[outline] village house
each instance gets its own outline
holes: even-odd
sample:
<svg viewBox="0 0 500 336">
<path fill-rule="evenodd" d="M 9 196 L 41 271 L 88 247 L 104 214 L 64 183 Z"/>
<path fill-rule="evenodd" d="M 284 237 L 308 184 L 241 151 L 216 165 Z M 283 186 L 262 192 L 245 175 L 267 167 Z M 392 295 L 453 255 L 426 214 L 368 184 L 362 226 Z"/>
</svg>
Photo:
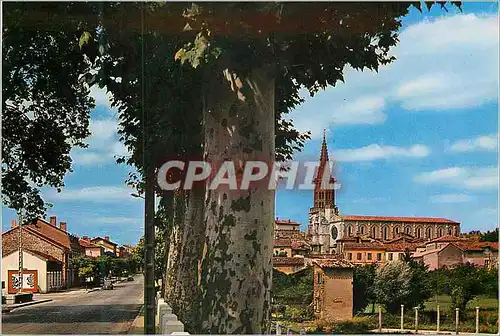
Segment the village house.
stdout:
<svg viewBox="0 0 500 336">
<path fill-rule="evenodd" d="M 478 266 L 489 267 L 498 263 L 498 242 L 482 242 L 475 240 L 460 237 L 450 236 L 445 236 L 428 241 L 423 247 L 418 247 L 412 256 L 415 260 L 419 260 L 425 263 L 432 270 L 443 267 L 452 267 L 459 264 L 470 263 Z"/>
<path fill-rule="evenodd" d="M 287 274 L 292 274 L 307 268 L 305 263 L 305 259 L 302 257 L 273 257 L 273 268 L 282 273 Z"/>
<path fill-rule="evenodd" d="M 353 318 L 353 271 L 354 265 L 350 262 L 343 259 L 334 258 L 324 259 L 309 259 L 308 262 L 313 268 L 314 276 L 314 310 L 317 319 L 338 320 L 345 320 Z"/>
<path fill-rule="evenodd" d="M 96 244 L 92 243 L 90 238 L 88 236 L 84 236 L 80 238 L 79 242 L 80 246 L 84 249 L 86 257 L 87 256 L 93 258 L 97 258 L 103 255 L 104 255 L 104 247 L 101 246 Z"/>
<path fill-rule="evenodd" d="M 110 240 L 108 236 L 103 237 L 105 238 L 97 237 L 92 239 L 91 242 L 92 244 L 97 245 L 103 247 L 104 251 L 104 253 L 109 253 L 115 255 L 113 256 L 117 256 L 117 250 L 118 244 L 115 243 L 111 241 Z"/>
<path fill-rule="evenodd" d="M 58 228 L 56 217 L 50 217 L 49 223 L 41 218 L 22 225 L 22 238 L 21 236 L 23 255 L 23 290 L 35 292 L 45 292 L 76 284 L 78 280 L 77 273 L 70 265 L 70 260 L 73 256 L 82 255 L 83 251 L 78 243 L 78 238 L 68 233 L 66 222 L 60 222 Z M 2 278 L 9 293 L 17 292 L 13 283 L 17 281 L 19 268 L 19 227 L 16 220 L 12 220 L 10 229 L 2 234 Z"/>
</svg>

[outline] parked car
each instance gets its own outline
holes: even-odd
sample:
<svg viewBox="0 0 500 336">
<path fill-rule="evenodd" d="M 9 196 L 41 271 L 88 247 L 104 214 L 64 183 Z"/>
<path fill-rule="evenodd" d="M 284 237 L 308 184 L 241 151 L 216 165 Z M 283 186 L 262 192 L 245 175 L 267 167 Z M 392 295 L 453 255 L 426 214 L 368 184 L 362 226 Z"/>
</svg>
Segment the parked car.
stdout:
<svg viewBox="0 0 500 336">
<path fill-rule="evenodd" d="M 104 283 L 103 284 L 102 289 L 107 290 L 112 290 L 113 288 L 113 284 L 111 280 L 112 279 L 106 278 L 108 279 L 104 279 Z"/>
<path fill-rule="evenodd" d="M 131 275 L 127 277 L 127 281 L 134 281 L 133 275 L 132 277 Z"/>
</svg>

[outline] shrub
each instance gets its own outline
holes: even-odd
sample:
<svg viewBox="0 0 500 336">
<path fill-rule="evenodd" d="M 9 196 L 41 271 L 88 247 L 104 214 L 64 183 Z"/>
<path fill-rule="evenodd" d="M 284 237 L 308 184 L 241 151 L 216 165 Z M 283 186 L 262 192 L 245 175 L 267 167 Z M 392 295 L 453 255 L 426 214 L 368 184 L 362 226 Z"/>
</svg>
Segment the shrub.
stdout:
<svg viewBox="0 0 500 336">
<path fill-rule="evenodd" d="M 375 323 L 373 318 L 369 317 L 354 317 L 353 319 L 340 321 L 329 321 L 324 319 L 315 321 L 314 327 L 310 328 L 307 332 L 315 333 L 340 334 L 366 334 L 371 332 L 369 331 L 376 328 Z"/>
</svg>

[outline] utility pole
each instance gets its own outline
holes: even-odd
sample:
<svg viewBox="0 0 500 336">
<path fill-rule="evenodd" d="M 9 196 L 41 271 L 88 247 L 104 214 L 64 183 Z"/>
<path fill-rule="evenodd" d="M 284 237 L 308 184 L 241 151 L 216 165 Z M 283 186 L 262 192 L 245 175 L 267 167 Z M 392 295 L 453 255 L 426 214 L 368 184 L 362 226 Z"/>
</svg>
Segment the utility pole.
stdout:
<svg viewBox="0 0 500 336">
<path fill-rule="evenodd" d="M 155 310 L 156 302 L 155 275 L 154 254 L 155 232 L 154 222 L 155 212 L 155 193 L 153 181 L 154 181 L 154 167 L 148 164 L 145 170 L 146 179 L 145 190 L 145 211 L 144 215 L 145 221 L 145 232 L 144 236 L 145 252 L 145 283 L 144 292 L 145 314 L 145 328 L 144 333 L 148 335 L 155 334 Z"/>
<path fill-rule="evenodd" d="M 23 221 L 22 214 L 22 210 L 21 208 L 18 212 L 19 227 L 18 234 L 18 239 L 19 247 L 18 245 L 19 263 L 19 273 L 18 271 L 19 281 L 18 292 L 22 294 L 23 280 L 23 258 L 22 237 L 22 225 Z"/>
</svg>

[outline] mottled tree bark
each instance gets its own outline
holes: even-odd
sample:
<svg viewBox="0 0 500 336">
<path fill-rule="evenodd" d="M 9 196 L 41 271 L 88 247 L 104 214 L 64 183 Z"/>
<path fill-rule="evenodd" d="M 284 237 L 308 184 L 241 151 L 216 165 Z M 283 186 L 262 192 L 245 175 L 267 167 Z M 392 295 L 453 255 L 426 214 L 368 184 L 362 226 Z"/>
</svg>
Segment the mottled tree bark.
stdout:
<svg viewBox="0 0 500 336">
<path fill-rule="evenodd" d="M 204 245 L 200 280 L 201 300 L 198 332 L 223 334 L 230 333 L 253 334 L 267 332 L 269 318 L 271 278 L 272 274 L 272 244 L 274 209 L 274 191 L 267 188 L 267 183 L 262 183 L 247 190 L 236 191 L 227 189 L 227 185 L 206 192 L 205 211 L 206 239 Z M 270 163 L 274 162 L 274 82 L 272 73 L 263 68 L 253 70 L 240 80 L 234 72 L 225 70 L 223 76 L 211 76 L 204 108 L 205 144 L 205 160 L 212 163 L 212 167 L 216 167 L 225 161 L 234 161 L 238 175 L 242 173 L 243 167 L 237 167 L 244 162 L 258 160 Z"/>
<path fill-rule="evenodd" d="M 186 331 L 192 333 L 196 332 L 197 316 L 199 309 L 200 298 L 199 295 L 199 286 L 198 271 L 200 267 L 201 254 L 205 235 L 204 216 L 204 206 L 205 190 L 204 185 L 196 185 L 189 193 L 188 209 L 181 235 L 180 246 L 176 270 L 176 280 L 174 298 L 176 309 L 176 313 L 185 326 Z"/>
<path fill-rule="evenodd" d="M 174 196 L 174 215 L 173 224 L 169 233 L 169 243 L 168 256 L 166 261 L 167 265 L 166 270 L 166 280 L 164 297 L 173 310 L 177 310 L 177 298 L 175 292 L 177 281 L 177 272 L 182 244 L 181 240 L 184 227 L 184 221 L 186 209 L 185 204 L 185 194 L 182 191 Z"/>
</svg>

